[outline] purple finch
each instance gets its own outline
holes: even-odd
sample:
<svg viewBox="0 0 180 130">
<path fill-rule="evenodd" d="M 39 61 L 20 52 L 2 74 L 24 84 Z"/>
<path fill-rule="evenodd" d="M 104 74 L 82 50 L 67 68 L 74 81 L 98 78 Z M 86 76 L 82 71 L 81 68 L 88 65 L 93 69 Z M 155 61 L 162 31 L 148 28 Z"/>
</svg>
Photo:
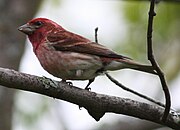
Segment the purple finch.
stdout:
<svg viewBox="0 0 180 130">
<path fill-rule="evenodd" d="M 129 58 L 125 56 L 120 55 L 116 53 L 104 46 L 97 43 L 93 42 L 88 39 L 74 33 L 68 31 L 56 23 L 48 19 L 44 18 L 36 18 L 23 25 L 18 28 L 18 30 L 26 34 L 32 44 L 34 52 L 43 68 L 48 72 L 54 76 L 60 78 L 64 81 L 69 80 L 89 80 L 89 82 L 85 89 L 89 89 L 88 86 L 94 81 L 95 77 L 101 74 L 106 71 L 110 70 L 110 71 L 122 69 L 127 68 L 133 69 L 149 73 L 156 74 L 156 73 L 151 66 L 143 65 L 136 63 Z"/>
</svg>

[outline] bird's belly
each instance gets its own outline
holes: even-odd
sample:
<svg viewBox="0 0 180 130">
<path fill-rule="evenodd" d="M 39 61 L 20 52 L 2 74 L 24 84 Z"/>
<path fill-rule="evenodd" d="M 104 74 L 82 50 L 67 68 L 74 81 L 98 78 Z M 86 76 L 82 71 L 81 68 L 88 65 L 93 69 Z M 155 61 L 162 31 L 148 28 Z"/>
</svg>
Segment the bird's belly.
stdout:
<svg viewBox="0 0 180 130">
<path fill-rule="evenodd" d="M 81 54 L 82 53 L 68 52 L 55 51 L 51 51 L 44 49 L 40 49 L 42 50 L 36 53 L 36 54 L 43 68 L 51 74 L 62 79 L 67 80 L 86 80 L 91 79 L 97 76 L 98 75 L 97 71 L 103 66 L 99 57 L 91 55 Z"/>
</svg>

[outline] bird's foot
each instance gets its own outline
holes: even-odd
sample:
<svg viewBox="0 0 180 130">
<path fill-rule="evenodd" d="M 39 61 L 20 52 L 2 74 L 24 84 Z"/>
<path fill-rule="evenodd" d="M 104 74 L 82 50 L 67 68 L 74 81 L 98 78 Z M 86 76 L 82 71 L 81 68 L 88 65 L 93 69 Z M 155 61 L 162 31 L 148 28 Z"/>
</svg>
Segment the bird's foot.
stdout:
<svg viewBox="0 0 180 130">
<path fill-rule="evenodd" d="M 61 82 L 67 84 L 71 86 L 73 86 L 73 83 L 69 81 L 68 82 L 65 80 L 61 80 Z"/>
<path fill-rule="evenodd" d="M 79 106 L 79 110 L 81 110 L 82 106 Z"/>
<path fill-rule="evenodd" d="M 86 87 L 85 86 L 85 90 L 91 91 L 90 90 L 92 89 L 89 87 L 91 83 L 96 79 L 94 78 L 92 79 L 90 79 Z"/>
<path fill-rule="evenodd" d="M 88 86 L 86 86 L 85 89 L 86 90 L 90 91 L 92 89 Z"/>
</svg>

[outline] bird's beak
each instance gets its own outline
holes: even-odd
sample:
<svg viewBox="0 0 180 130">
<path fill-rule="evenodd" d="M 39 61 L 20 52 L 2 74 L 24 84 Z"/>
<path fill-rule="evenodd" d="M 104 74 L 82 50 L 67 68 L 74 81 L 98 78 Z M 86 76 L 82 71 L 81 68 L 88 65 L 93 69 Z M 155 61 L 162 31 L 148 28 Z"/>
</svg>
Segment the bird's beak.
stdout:
<svg viewBox="0 0 180 130">
<path fill-rule="evenodd" d="M 35 29 L 31 24 L 30 26 L 27 22 L 27 24 L 25 24 L 19 27 L 18 30 L 28 35 L 34 34 L 32 33 L 36 30 Z"/>
</svg>

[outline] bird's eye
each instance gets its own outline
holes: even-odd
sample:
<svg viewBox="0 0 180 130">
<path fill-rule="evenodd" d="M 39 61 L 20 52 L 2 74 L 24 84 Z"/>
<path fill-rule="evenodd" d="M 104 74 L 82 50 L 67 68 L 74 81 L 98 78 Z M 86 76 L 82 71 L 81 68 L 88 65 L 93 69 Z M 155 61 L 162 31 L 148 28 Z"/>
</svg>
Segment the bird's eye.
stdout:
<svg viewBox="0 0 180 130">
<path fill-rule="evenodd" d="M 40 21 L 37 21 L 33 24 L 39 27 L 43 25 L 44 24 Z"/>
</svg>

